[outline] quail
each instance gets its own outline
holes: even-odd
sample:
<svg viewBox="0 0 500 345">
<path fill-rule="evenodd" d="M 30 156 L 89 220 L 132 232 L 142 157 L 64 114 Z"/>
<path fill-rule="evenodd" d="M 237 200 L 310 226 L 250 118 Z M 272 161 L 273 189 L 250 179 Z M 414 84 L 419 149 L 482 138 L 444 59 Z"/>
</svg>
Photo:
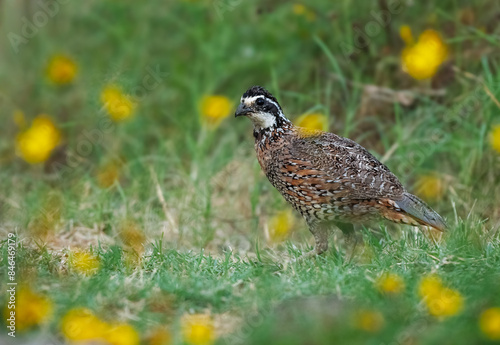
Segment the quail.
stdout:
<svg viewBox="0 0 500 345">
<path fill-rule="evenodd" d="M 298 127 L 286 118 L 276 98 L 263 87 L 253 86 L 245 92 L 235 113 L 235 117 L 246 116 L 253 122 L 253 135 L 255 139 L 255 149 L 260 166 L 270 182 L 281 194 L 304 218 L 315 239 L 315 246 L 311 254 L 320 254 L 328 250 L 328 229 L 333 226 L 337 226 L 346 234 L 352 233 L 354 224 L 364 224 L 384 219 L 394 222 L 418 226 L 424 226 L 443 231 L 446 226 L 443 218 L 417 197 L 409 193 L 394 174 L 362 146 L 351 140 L 331 133 Z"/>
</svg>

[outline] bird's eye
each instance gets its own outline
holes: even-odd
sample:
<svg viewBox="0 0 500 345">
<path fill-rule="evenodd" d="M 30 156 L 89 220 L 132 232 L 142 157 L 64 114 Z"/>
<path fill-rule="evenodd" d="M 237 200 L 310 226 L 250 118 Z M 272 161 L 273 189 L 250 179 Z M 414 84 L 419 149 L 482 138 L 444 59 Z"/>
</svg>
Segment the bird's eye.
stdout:
<svg viewBox="0 0 500 345">
<path fill-rule="evenodd" d="M 256 100 L 256 104 L 260 106 L 264 105 L 265 104 L 265 100 L 263 98 L 259 98 Z"/>
</svg>

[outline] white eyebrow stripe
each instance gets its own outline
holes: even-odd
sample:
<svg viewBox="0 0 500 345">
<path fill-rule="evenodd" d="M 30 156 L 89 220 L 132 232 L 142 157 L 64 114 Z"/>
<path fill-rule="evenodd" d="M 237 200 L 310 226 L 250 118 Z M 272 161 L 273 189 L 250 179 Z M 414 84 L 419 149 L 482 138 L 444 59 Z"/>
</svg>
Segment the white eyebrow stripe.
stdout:
<svg viewBox="0 0 500 345">
<path fill-rule="evenodd" d="M 241 98 L 241 102 L 243 102 L 248 105 L 250 105 L 254 102 L 259 98 L 265 98 L 264 96 L 260 95 L 258 96 L 248 97 L 244 98 L 244 97 Z"/>
<path fill-rule="evenodd" d="M 280 115 L 283 116 L 285 116 L 284 115 L 281 108 L 277 103 L 270 99 L 262 95 L 257 95 L 259 96 L 246 97 L 246 98 L 243 97 L 241 98 L 241 102 L 247 104 L 245 105 L 249 106 L 258 99 L 260 98 L 264 98 L 267 101 L 275 105 L 278 110 Z"/>
</svg>

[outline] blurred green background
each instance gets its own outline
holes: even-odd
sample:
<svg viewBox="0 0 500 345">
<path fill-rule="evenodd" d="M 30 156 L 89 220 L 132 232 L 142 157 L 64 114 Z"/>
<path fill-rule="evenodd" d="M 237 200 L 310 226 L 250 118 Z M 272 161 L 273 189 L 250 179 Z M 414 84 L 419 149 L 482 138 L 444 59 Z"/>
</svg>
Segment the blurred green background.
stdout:
<svg viewBox="0 0 500 345">
<path fill-rule="evenodd" d="M 80 306 L 132 325 L 140 341 L 152 344 L 153 325 L 167 325 L 170 343 L 210 344 L 235 334 L 250 310 L 262 315 L 261 310 L 292 297 L 325 295 L 337 297 L 326 302 L 348 314 L 364 304 L 381 311 L 367 316 L 369 326 L 352 327 L 349 320 L 306 303 L 317 337 L 280 337 L 280 308 L 267 322 L 271 330 L 251 327 L 241 341 L 314 344 L 334 338 L 340 343 L 392 343 L 400 333 L 411 334 L 400 343 L 479 343 L 496 337 L 481 331 L 478 322 L 481 310 L 497 305 L 499 248 L 500 142 L 500 4 L 496 1 L 316 1 L 300 2 L 229 0 L 127 1 L 27 1 L 1 0 L 0 98 L 2 122 L 0 129 L 0 237 L 16 233 L 18 277 L 51 301 L 51 317 L 28 322 L 26 340 L 41 334 L 53 334 L 61 342 L 70 340 L 59 324 L 68 311 Z M 254 154 L 251 123 L 232 116 L 243 92 L 254 84 L 266 87 L 278 98 L 287 116 L 297 124 L 328 130 L 361 143 L 386 164 L 412 192 L 420 196 L 449 221 L 451 231 L 442 238 L 429 237 L 409 227 L 388 227 L 376 224 L 360 233 L 361 242 L 350 255 L 336 232 L 334 248 L 327 256 L 304 263 L 286 264 L 313 243 L 304 222 L 292 212 L 262 174 Z M 463 295 L 465 307 L 442 323 L 426 313 L 415 289 L 422 275 L 436 273 Z M 403 295 L 388 301 L 372 284 L 382 273 L 393 272 L 407 283 Z M 184 314 L 210 314 L 210 321 L 196 319 L 213 338 L 193 340 L 180 331 Z M 8 240 L 2 241 L 2 263 L 7 263 Z M 411 323 L 418 319 L 425 331 L 414 332 Z M 408 313 L 394 318 L 392 304 Z M 118 291 L 110 276 L 122 283 Z M 114 338 L 107 343 L 123 344 Z"/>
</svg>

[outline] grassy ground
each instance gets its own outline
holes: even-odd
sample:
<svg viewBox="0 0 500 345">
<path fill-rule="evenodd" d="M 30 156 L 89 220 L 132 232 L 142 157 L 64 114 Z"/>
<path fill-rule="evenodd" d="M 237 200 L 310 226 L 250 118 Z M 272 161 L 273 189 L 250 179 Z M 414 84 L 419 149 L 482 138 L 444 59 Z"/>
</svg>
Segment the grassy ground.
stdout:
<svg viewBox="0 0 500 345">
<path fill-rule="evenodd" d="M 14 342 L 1 330 L 1 342 L 26 343 L 43 335 L 55 344 L 66 342 L 60 326 L 66 312 L 84 306 L 105 321 L 131 324 L 143 343 L 153 344 L 151 337 L 159 326 L 168 330 L 175 345 L 187 340 L 182 331 L 187 314 L 210 314 L 208 333 L 214 332 L 216 343 L 316 344 L 330 342 L 353 344 L 475 344 L 491 342 L 479 326 L 482 313 L 489 308 L 500 307 L 500 241 L 499 236 L 500 154 L 490 146 L 489 134 L 499 122 L 500 77 L 499 4 L 491 1 L 402 2 L 385 27 L 360 44 L 358 35 L 385 7 L 384 3 L 309 1 L 304 14 L 290 3 L 275 1 L 151 1 L 146 4 L 112 0 L 59 4 L 55 12 L 34 34 L 23 35 L 23 17 L 32 22 L 41 10 L 40 3 L 2 1 L 0 86 L 2 110 L 0 142 L 0 237 L 6 239 L 9 233 L 17 234 L 16 281 L 48 299 L 53 307 L 41 324 L 19 332 Z M 204 95 L 221 94 L 236 103 L 243 92 L 256 83 L 272 90 L 292 120 L 309 111 L 327 115 L 330 130 L 358 141 L 383 160 L 410 190 L 421 196 L 449 222 L 449 231 L 441 237 L 408 227 L 391 227 L 381 223 L 361 231 L 356 249 L 346 247 L 340 234 L 332 233 L 333 250 L 316 259 L 293 261 L 313 245 L 304 222 L 294 214 L 285 242 L 273 242 L 269 227 L 274 216 L 289 208 L 263 175 L 254 156 L 250 122 L 228 117 L 216 128 L 207 128 L 200 119 L 200 101 Z M 401 70 L 400 54 L 405 45 L 399 37 L 400 25 L 410 25 L 415 35 L 430 27 L 440 32 L 450 49 L 450 57 L 431 80 L 417 81 Z M 40 113 L 48 114 L 62 133 L 62 142 L 42 164 L 27 164 L 15 152 L 16 135 L 20 130 L 13 114 L 22 110 L 28 122 Z M 99 99 L 102 89 L 110 83 L 121 85 L 137 104 L 133 118 L 111 125 Z M 441 302 L 450 315 L 433 315 L 419 291 L 423 277 L 435 273 L 455 295 Z M 46 63 L 55 54 L 68 54 L 78 66 L 78 74 L 70 85 L 58 86 L 46 79 Z M 97 270 L 80 274 L 74 258 L 83 251 L 98 259 Z M 398 275 L 400 291 L 390 294 L 381 292 L 377 282 L 387 272 Z M 1 282 L 7 284 L 8 240 L 1 243 Z M 11 32 L 23 37 L 22 43 L 12 44 Z M 150 75 L 157 76 L 154 86 L 144 81 Z M 1 299 L 7 306 L 6 288 L 2 288 Z"/>
</svg>

